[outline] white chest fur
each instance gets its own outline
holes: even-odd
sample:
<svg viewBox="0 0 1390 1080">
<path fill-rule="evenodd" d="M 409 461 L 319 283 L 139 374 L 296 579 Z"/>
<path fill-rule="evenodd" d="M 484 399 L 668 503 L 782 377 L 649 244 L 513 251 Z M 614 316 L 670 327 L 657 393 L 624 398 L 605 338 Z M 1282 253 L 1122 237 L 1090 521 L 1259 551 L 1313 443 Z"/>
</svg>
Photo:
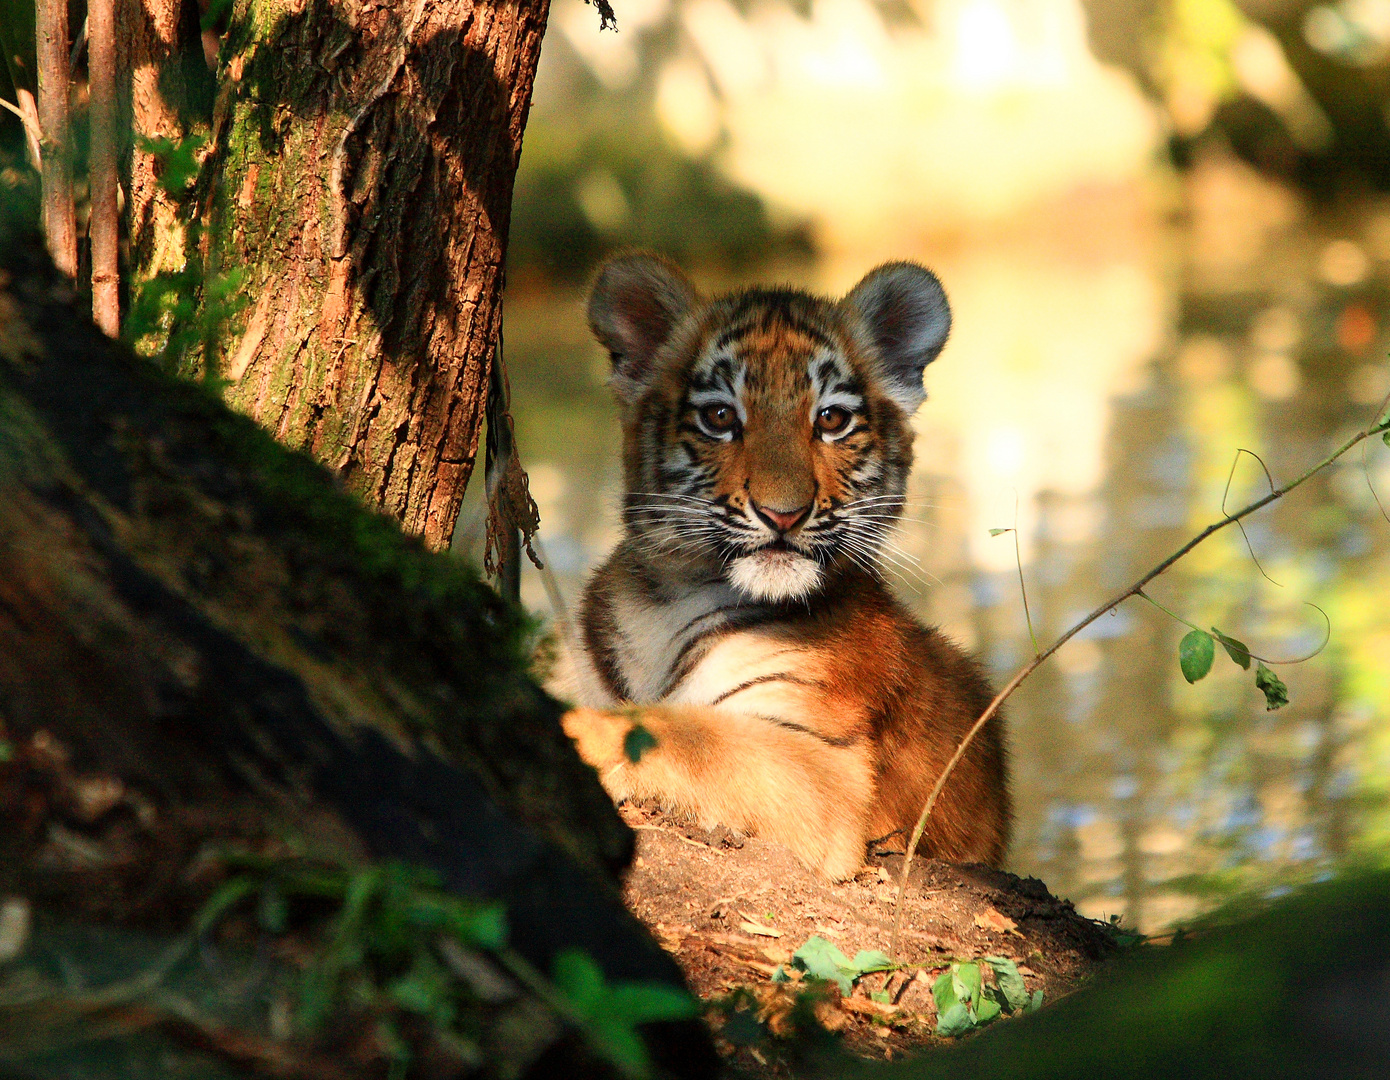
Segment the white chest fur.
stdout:
<svg viewBox="0 0 1390 1080">
<path fill-rule="evenodd" d="M 729 586 L 720 583 L 697 587 L 670 602 L 655 600 L 636 589 L 620 591 L 614 598 L 612 613 L 618 630 L 613 645 L 618 667 L 635 703 L 653 703 L 666 697 L 683 674 L 682 667 L 711 636 L 739 614 L 746 604 Z"/>
</svg>

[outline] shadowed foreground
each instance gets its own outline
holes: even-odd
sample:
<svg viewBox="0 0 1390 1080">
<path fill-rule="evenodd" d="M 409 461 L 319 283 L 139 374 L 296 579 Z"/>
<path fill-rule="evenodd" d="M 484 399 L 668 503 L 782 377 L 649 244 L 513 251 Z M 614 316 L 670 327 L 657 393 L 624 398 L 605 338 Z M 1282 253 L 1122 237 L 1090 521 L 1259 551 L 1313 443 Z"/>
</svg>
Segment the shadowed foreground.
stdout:
<svg viewBox="0 0 1390 1080">
<path fill-rule="evenodd" d="M 1068 1078 L 1145 1080 L 1259 1078 L 1353 1079 L 1386 1077 L 1390 1061 L 1390 873 L 1382 872 L 1320 884 L 1236 925 L 1168 947 L 1141 949 L 1057 1006 L 1036 1015 L 998 1025 L 960 1047 L 896 1068 L 834 1069 L 835 1077 L 890 1077 L 919 1080 L 967 1076 L 1035 1080 Z"/>
<path fill-rule="evenodd" d="M 631 835 L 558 728 L 558 708 L 527 675 L 528 627 L 465 569 L 360 508 L 317 466 L 286 451 L 197 387 L 168 380 L 96 332 L 29 234 L 0 224 L 0 1071 L 8 1075 L 223 1075 L 228 1068 L 285 1076 L 381 1076 L 405 1063 L 423 1076 L 470 1070 L 604 1073 L 601 1025 L 581 1021 L 610 986 L 640 983 L 674 988 L 628 1006 L 627 1017 L 680 1014 L 681 973 L 620 902 L 617 876 L 631 859 Z M 644 1026 L 652 1059 L 679 1076 L 709 1075 L 715 1059 L 698 1023 L 683 1019 Z"/>
</svg>

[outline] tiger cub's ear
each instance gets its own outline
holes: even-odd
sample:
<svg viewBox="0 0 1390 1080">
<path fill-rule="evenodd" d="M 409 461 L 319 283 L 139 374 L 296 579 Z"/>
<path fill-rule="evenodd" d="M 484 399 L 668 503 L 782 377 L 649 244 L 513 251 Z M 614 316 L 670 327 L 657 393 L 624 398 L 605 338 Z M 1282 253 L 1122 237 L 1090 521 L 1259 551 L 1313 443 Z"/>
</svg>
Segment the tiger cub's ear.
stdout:
<svg viewBox="0 0 1390 1080">
<path fill-rule="evenodd" d="M 604 265 L 593 285 L 588 304 L 589 324 L 598 341 L 609 350 L 613 364 L 612 386 L 619 399 L 630 402 L 636 399 L 654 374 L 653 357 L 698 300 L 698 294 L 680 269 L 664 258 L 650 254 L 638 253 L 617 256 Z"/>
<path fill-rule="evenodd" d="M 857 316 L 874 349 L 887 394 L 909 414 L 913 413 L 925 398 L 922 380 L 924 367 L 936 358 L 947 340 L 951 324 L 951 313 L 944 289 L 933 273 L 911 262 L 890 262 L 871 271 L 840 303 L 842 308 Z"/>
</svg>

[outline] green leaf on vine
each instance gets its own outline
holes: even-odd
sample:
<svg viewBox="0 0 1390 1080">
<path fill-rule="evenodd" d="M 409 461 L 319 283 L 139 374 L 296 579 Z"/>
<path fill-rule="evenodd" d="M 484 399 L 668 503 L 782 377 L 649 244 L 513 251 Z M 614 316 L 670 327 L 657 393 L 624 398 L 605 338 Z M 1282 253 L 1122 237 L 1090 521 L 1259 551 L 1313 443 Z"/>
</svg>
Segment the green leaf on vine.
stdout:
<svg viewBox="0 0 1390 1080">
<path fill-rule="evenodd" d="M 1246 670 L 1250 668 L 1251 654 L 1245 643 L 1224 634 L 1213 626 L 1212 633 L 1234 663 Z"/>
<path fill-rule="evenodd" d="M 1256 687 L 1264 693 L 1267 705 L 1267 711 L 1276 710 L 1289 703 L 1287 686 L 1271 669 L 1261 662 L 1257 667 L 1255 682 Z"/>
<path fill-rule="evenodd" d="M 624 752 L 630 764 L 638 764 L 645 752 L 656 747 L 659 742 L 643 724 L 636 723 L 627 733 L 624 739 Z"/>
<path fill-rule="evenodd" d="M 1179 647 L 1179 657 L 1180 667 L 1185 678 L 1190 683 L 1194 683 L 1205 677 L 1209 672 L 1214 661 L 1215 645 L 1211 635 L 1201 630 L 1192 630 L 1182 638 Z"/>
</svg>

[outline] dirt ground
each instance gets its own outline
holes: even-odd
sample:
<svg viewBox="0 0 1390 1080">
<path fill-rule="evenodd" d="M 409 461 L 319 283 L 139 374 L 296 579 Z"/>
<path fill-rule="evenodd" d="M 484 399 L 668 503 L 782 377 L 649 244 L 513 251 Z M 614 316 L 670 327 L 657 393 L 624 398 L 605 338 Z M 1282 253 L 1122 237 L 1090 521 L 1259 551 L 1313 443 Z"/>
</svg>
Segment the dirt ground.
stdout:
<svg viewBox="0 0 1390 1080">
<path fill-rule="evenodd" d="M 786 849 L 756 838 L 690 826 L 651 807 L 624 803 L 620 813 L 638 833 L 638 855 L 626 883 L 626 901 L 682 966 L 693 990 L 712 1005 L 709 1016 L 727 1063 L 742 1072 L 765 1076 L 788 1076 L 791 1064 L 787 1050 L 798 1031 L 798 995 L 822 1027 L 839 1034 L 843 1046 L 867 1058 L 888 1059 L 949 1040 L 936 1037 L 932 981 L 952 963 L 990 956 L 1014 959 L 1029 991 L 1042 989 L 1044 1007 L 1074 989 L 1116 949 L 1113 929 L 1077 915 L 1071 903 L 1053 897 L 1042 882 L 979 866 L 958 866 L 918 857 L 914 862 L 904 918 L 899 970 L 862 977 L 847 999 L 823 983 L 810 1001 L 791 963 L 793 953 L 815 934 L 829 941 L 850 958 L 860 949 L 888 951 L 903 844 L 890 842 L 871 850 L 864 870 L 852 881 L 834 885 L 808 871 Z"/>
</svg>

